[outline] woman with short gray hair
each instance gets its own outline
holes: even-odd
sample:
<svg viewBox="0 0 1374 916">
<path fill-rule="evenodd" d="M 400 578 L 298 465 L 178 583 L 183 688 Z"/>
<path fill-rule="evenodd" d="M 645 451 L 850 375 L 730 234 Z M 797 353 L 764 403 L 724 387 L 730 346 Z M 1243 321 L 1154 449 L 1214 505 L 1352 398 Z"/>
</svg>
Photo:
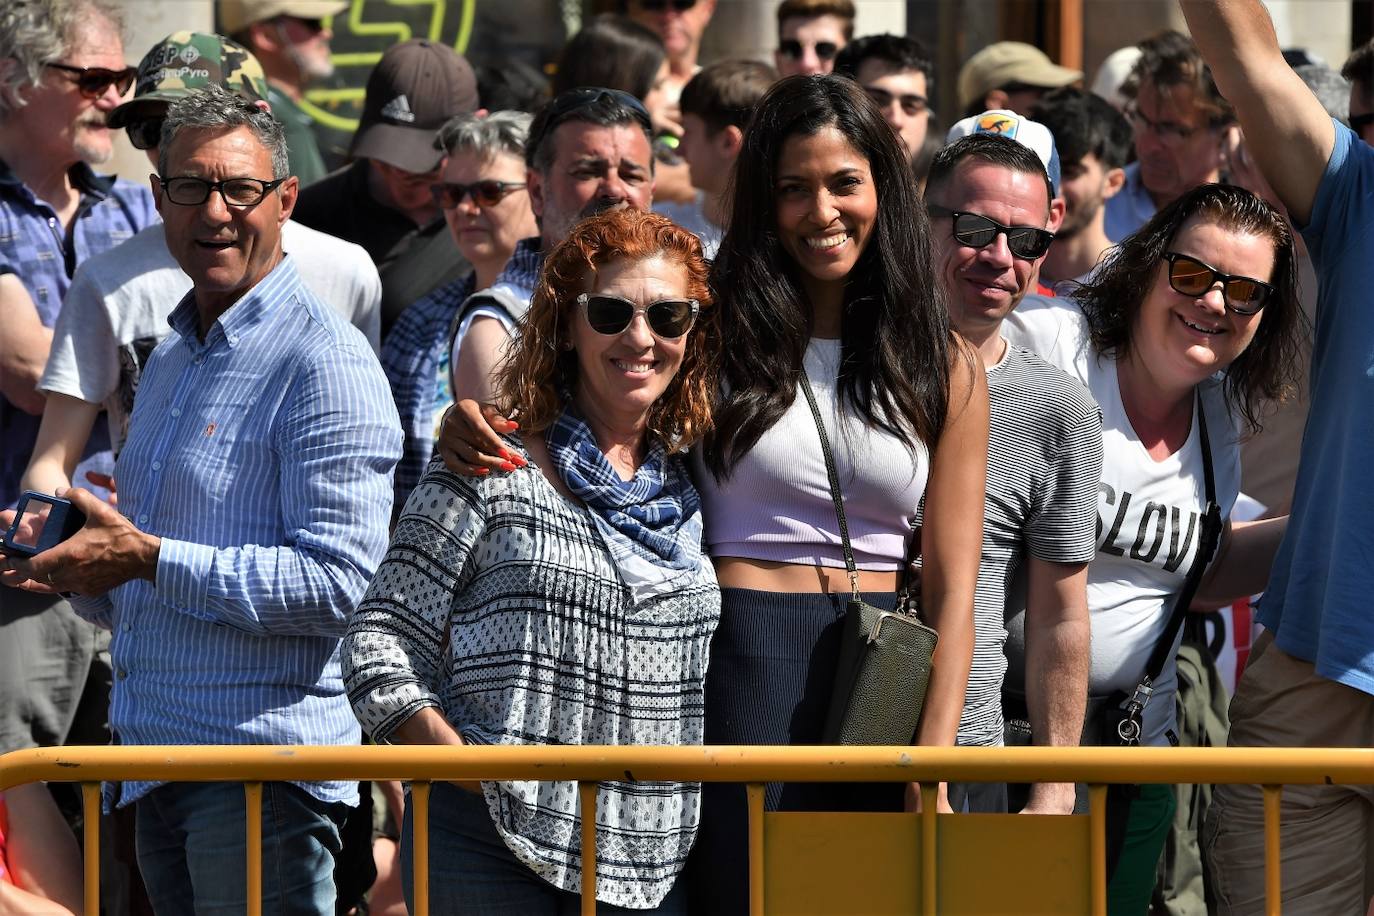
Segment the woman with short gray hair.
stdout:
<svg viewBox="0 0 1374 916">
<path fill-rule="evenodd" d="M 432 188 L 457 246 L 474 268 L 468 276 L 437 289 L 404 310 L 384 342 L 381 358 L 391 384 L 406 435 L 403 456 L 395 471 L 395 505 L 398 511 L 428 465 L 439 420 L 453 399 L 455 380 L 450 364 L 451 327 L 462 305 L 473 293 L 491 287 L 522 240 L 532 239 L 533 251 L 538 251 L 538 230 L 526 191 L 524 149 L 532 116 L 524 112 L 498 111 L 484 116 L 465 114 L 454 117 L 439 130 L 434 143 L 448 155 L 439 183 Z M 482 345 L 483 335 L 494 326 L 504 339 L 505 331 L 496 323 L 504 317 L 486 314 L 479 308 L 466 315 L 456 330 L 454 353 L 465 339 L 469 347 Z M 473 360 L 461 370 L 469 374 L 479 373 L 485 386 L 487 360 Z M 501 354 L 493 351 L 490 363 Z"/>
</svg>

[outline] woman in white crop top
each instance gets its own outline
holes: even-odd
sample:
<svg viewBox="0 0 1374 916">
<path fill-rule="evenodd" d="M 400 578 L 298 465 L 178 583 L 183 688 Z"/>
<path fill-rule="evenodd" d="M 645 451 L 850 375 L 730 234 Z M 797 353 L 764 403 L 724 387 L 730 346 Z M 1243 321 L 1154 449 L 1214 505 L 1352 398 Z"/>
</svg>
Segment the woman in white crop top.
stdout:
<svg viewBox="0 0 1374 916">
<path fill-rule="evenodd" d="M 907 559 L 913 517 L 923 497 L 921 604 L 924 617 L 941 635 L 916 741 L 931 745 L 954 745 L 973 650 L 973 599 L 981 546 L 988 421 L 987 381 L 973 350 L 952 332 L 934 269 L 927 221 L 907 158 L 873 101 L 847 77 L 817 76 L 781 80 L 759 101 L 735 166 L 732 218 L 711 273 L 721 322 L 721 398 L 715 409 L 714 432 L 693 454 L 694 480 L 702 497 L 706 539 L 722 590 L 721 616 L 706 677 L 705 738 L 707 744 L 820 744 L 838 657 L 841 625 L 851 591 L 816 425 L 798 384 L 804 370 L 812 385 L 833 451 L 864 599 L 893 608 Z M 704 783 L 701 824 L 686 874 L 694 912 L 743 912 L 747 905 L 746 805 L 743 785 Z M 769 810 L 903 810 L 902 785 L 770 784 L 765 799 Z M 466 403 L 446 421 L 440 451 L 455 471 L 500 467 L 473 404 Z"/>
<path fill-rule="evenodd" d="M 722 590 L 722 615 L 707 676 L 706 741 L 712 744 L 819 744 L 850 590 L 817 428 L 798 382 L 804 370 L 816 394 L 832 448 L 859 572 L 859 588 L 872 603 L 893 605 L 904 567 L 912 517 L 924 495 L 922 607 L 927 621 L 941 633 L 934 671 L 917 739 L 922 744 L 953 745 L 963 704 L 973 645 L 972 602 L 979 558 L 987 439 L 987 382 L 969 348 L 951 331 L 932 261 L 929 230 L 907 159 L 881 114 L 856 84 L 838 76 L 781 80 L 759 101 L 736 162 L 730 223 L 712 268 L 722 321 L 721 396 L 712 433 L 693 459 L 711 551 Z M 705 789 L 701 830 L 690 868 L 694 907 L 701 912 L 740 912 L 746 903 L 744 787 L 714 784 Z M 765 804 L 772 810 L 902 810 L 900 786 L 770 785 Z"/>
</svg>

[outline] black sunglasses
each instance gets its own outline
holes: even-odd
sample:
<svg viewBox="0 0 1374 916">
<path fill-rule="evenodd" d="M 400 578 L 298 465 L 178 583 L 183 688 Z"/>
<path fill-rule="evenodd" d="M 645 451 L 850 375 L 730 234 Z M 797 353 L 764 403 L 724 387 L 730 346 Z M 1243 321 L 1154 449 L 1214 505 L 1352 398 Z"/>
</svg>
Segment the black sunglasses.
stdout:
<svg viewBox="0 0 1374 916">
<path fill-rule="evenodd" d="M 638 98 L 626 91 L 599 87 L 581 87 L 564 91 L 552 99 L 536 117 L 526 144 L 526 150 L 538 150 L 544 138 L 550 135 L 557 126 L 581 110 L 595 106 L 614 111 L 618 108 L 625 110 L 651 135 L 655 131 L 648 111 Z"/>
<path fill-rule="evenodd" d="M 685 12 L 695 6 L 697 0 L 639 0 L 638 5 L 640 9 L 650 12 L 661 12 L 670 8 L 678 12 Z"/>
<path fill-rule="evenodd" d="M 288 14 L 284 14 L 276 18 L 279 23 L 283 22 L 287 20 L 292 20 L 298 23 L 307 31 L 313 34 L 316 34 L 324 30 L 324 22 L 322 18 L 314 17 L 305 17 L 295 16 Z"/>
<path fill-rule="evenodd" d="M 138 71 L 132 67 L 127 67 L 121 70 L 111 70 L 107 68 L 84 68 L 58 63 L 47 63 L 47 67 L 63 72 L 74 82 L 82 95 L 90 99 L 99 99 L 111 86 L 115 86 L 121 96 L 132 86 Z"/>
<path fill-rule="evenodd" d="M 1218 283 L 1222 284 L 1224 307 L 1239 315 L 1248 316 L 1258 313 L 1266 304 L 1275 291 L 1273 285 L 1253 278 L 1225 274 L 1191 256 L 1169 251 L 1163 257 L 1170 265 L 1168 277 L 1170 285 L 1174 290 L 1186 296 L 1197 298 L 1203 297 Z"/>
<path fill-rule="evenodd" d="M 1023 260 L 1035 260 L 1045 255 L 1054 239 L 1055 234 L 1045 229 L 1029 226 L 1006 226 L 980 214 L 952 210 L 936 204 L 928 204 L 928 211 L 933 216 L 952 216 L 952 236 L 961 244 L 978 250 L 994 243 L 999 234 L 1006 234 L 1008 248 L 1013 256 Z"/>
<path fill-rule="evenodd" d="M 218 191 L 228 207 L 243 208 L 257 205 L 273 190 L 284 182 L 285 178 L 270 181 L 245 177 L 212 182 L 194 176 L 180 176 L 167 179 L 156 176 L 162 189 L 172 203 L 183 206 L 199 206 L 205 203 L 212 192 Z"/>
<path fill-rule="evenodd" d="M 477 205 L 483 207 L 495 207 L 509 194 L 527 186 L 522 182 L 509 182 L 494 180 L 481 180 L 470 184 L 452 183 L 442 183 L 431 185 L 430 190 L 434 200 L 439 207 L 446 210 L 458 207 L 469 194 Z"/>
<path fill-rule="evenodd" d="M 662 299 L 641 307 L 631 300 L 615 295 L 582 293 L 577 298 L 577 303 L 584 308 L 590 327 L 599 334 L 613 336 L 622 333 L 629 327 L 637 313 L 643 312 L 652 333 L 658 338 L 670 340 L 680 338 L 689 332 L 699 311 L 699 302 L 694 299 Z"/>
<path fill-rule="evenodd" d="M 126 133 L 131 143 L 136 149 L 143 150 L 159 147 L 164 118 L 149 118 L 131 122 L 126 125 Z"/>
<path fill-rule="evenodd" d="M 795 39 L 786 39 L 779 42 L 779 50 L 782 54 L 795 60 L 799 59 L 803 56 L 804 50 L 802 43 Z M 828 61 L 834 58 L 840 49 L 837 43 L 825 41 L 814 43 L 814 50 L 818 59 Z"/>
</svg>

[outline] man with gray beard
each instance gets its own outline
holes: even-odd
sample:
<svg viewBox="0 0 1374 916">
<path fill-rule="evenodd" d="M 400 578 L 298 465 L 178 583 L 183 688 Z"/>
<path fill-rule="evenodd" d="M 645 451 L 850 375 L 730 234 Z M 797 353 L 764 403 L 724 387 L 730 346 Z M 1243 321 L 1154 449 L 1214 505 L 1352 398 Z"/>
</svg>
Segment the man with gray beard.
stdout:
<svg viewBox="0 0 1374 916">
<path fill-rule="evenodd" d="M 115 246 L 158 219 L 148 188 L 96 174 L 91 167 L 109 161 L 113 151 L 106 119 L 133 83 L 135 71 L 125 63 L 120 8 L 111 0 L 8 0 L 0 5 L 0 273 L 17 274 L 25 292 L 4 299 L 0 358 L 0 508 L 15 505 L 21 476 L 35 444 L 44 398 L 35 389 L 47 359 L 54 324 L 75 268 L 86 258 Z M 55 595 L 31 595 L 0 586 L 0 751 L 72 741 L 103 743 L 104 703 L 88 701 L 89 729 L 76 721 L 92 655 L 102 647 L 93 627 L 75 618 L 66 602 Z M 87 446 L 87 453 L 109 449 L 103 432 Z"/>
<path fill-rule="evenodd" d="M 567 90 L 548 103 L 533 120 L 526 149 L 527 183 L 532 207 L 540 228 L 540 236 L 520 241 L 494 285 L 471 296 L 458 312 L 451 334 L 450 368 L 454 382 L 454 401 L 470 398 L 484 404 L 492 400 L 491 376 L 528 307 L 545 253 L 560 243 L 578 222 L 601 211 L 628 207 L 648 212 L 652 203 L 654 184 L 651 120 L 639 99 L 622 91 L 587 87 Z"/>
</svg>

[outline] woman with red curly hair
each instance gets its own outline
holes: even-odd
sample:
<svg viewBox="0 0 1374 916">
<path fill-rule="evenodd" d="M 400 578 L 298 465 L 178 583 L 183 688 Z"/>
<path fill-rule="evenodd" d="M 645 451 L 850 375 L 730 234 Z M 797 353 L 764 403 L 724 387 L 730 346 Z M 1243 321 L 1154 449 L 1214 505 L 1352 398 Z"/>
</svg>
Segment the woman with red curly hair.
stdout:
<svg viewBox="0 0 1374 916">
<path fill-rule="evenodd" d="M 701 505 L 682 461 L 683 451 L 709 429 L 719 347 L 717 325 L 698 239 L 660 215 L 621 209 L 586 219 L 549 255 L 521 335 L 497 378 L 503 408 L 520 416 L 521 433 L 507 436 L 507 449 L 529 463 L 508 475 L 457 477 L 436 459 L 412 494 L 395 530 L 387 555 L 350 624 L 342 652 L 346 682 L 358 717 L 375 739 L 408 744 L 701 744 L 706 653 L 720 613 L 719 589 L 702 545 Z M 435 912 L 559 912 L 581 888 L 578 793 L 576 783 L 509 781 L 466 785 L 435 784 L 430 828 L 431 906 Z M 699 785 L 626 781 L 600 784 L 597 805 L 597 896 L 603 911 L 683 912 L 685 904 L 673 885 L 694 840 L 700 805 Z M 408 807 L 401 840 L 407 900 L 411 901 L 412 822 Z"/>
</svg>

